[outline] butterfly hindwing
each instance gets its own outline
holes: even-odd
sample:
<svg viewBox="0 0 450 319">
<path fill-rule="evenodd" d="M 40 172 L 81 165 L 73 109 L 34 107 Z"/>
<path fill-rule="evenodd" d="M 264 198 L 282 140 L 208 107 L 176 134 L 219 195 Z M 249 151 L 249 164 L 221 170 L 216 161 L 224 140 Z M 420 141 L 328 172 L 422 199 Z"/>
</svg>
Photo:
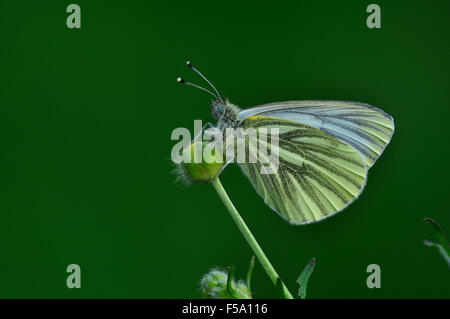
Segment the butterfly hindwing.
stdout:
<svg viewBox="0 0 450 319">
<path fill-rule="evenodd" d="M 246 150 L 257 159 L 256 163 L 247 162 L 239 164 L 243 172 L 249 179 L 258 193 L 271 208 L 292 224 L 303 224 L 318 221 L 340 211 L 357 198 L 364 186 L 367 174 L 367 166 L 359 151 L 330 134 L 309 125 L 284 119 L 265 116 L 250 116 L 243 120 L 239 126 L 244 129 L 253 128 L 258 132 L 258 143 L 268 147 L 268 155 L 278 153 L 278 161 L 273 158 L 269 160 L 269 156 L 260 152 L 259 148 L 245 139 Z M 279 128 L 278 143 L 270 143 L 270 139 L 277 138 L 272 136 L 263 136 L 267 130 L 273 128 Z M 261 174 L 261 167 L 267 166 L 267 162 L 275 168 L 274 173 L 270 174 Z"/>
<path fill-rule="evenodd" d="M 292 121 L 305 124 L 330 134 L 354 148 L 360 152 L 368 166 L 371 167 L 390 141 L 394 130 L 394 122 L 391 116 L 379 109 L 367 104 L 355 102 L 335 101 L 289 101 L 266 104 L 256 107 L 243 110 L 238 115 L 238 120 L 241 121 L 251 116 L 268 116 Z"/>
</svg>

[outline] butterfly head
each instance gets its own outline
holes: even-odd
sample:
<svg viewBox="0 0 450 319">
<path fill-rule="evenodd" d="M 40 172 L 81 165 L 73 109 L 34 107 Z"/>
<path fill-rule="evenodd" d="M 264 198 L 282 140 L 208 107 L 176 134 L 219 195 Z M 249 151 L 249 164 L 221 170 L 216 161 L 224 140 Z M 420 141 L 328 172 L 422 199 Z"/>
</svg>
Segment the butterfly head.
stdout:
<svg viewBox="0 0 450 319">
<path fill-rule="evenodd" d="M 224 102 L 220 100 L 216 99 L 217 100 L 211 100 L 211 104 L 210 102 L 212 116 L 217 120 L 219 120 L 225 113 L 227 104 Z"/>
</svg>

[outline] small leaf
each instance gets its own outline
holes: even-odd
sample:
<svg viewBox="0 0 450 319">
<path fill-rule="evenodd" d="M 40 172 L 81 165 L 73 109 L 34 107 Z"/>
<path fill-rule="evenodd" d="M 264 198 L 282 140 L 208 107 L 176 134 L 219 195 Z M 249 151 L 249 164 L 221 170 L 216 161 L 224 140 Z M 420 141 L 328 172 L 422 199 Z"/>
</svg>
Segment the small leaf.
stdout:
<svg viewBox="0 0 450 319">
<path fill-rule="evenodd" d="M 250 261 L 249 268 L 247 273 L 246 282 L 248 290 L 251 296 L 251 288 L 250 283 L 251 285 L 251 279 L 253 271 L 255 264 L 255 256 L 252 256 L 251 260 Z"/>
<path fill-rule="evenodd" d="M 443 256 L 444 260 L 446 260 L 447 263 L 450 268 L 450 257 L 447 253 L 446 251 L 441 244 L 432 242 L 427 240 L 425 240 L 423 241 L 424 245 L 429 246 L 436 247 L 441 255 Z"/>
<path fill-rule="evenodd" d="M 299 298 L 304 299 L 306 298 L 307 286 L 308 281 L 314 269 L 315 263 L 315 258 L 312 258 L 305 267 L 300 275 L 296 281 L 299 287 L 298 296 Z"/>
<path fill-rule="evenodd" d="M 446 252 L 446 256 L 449 256 L 450 254 L 450 247 L 449 243 L 446 238 L 438 223 L 434 220 L 428 217 L 424 219 L 424 220 L 430 223 L 436 231 L 437 236 L 440 242 L 441 249 L 444 249 Z"/>
<path fill-rule="evenodd" d="M 428 217 L 424 219 L 424 220 L 430 223 L 436 231 L 437 236 L 440 242 L 441 243 L 435 243 L 430 241 L 424 240 L 425 241 L 423 243 L 427 246 L 433 246 L 437 248 L 440 253 L 446 261 L 450 268 L 450 246 L 446 238 L 439 225 L 436 221 Z"/>
<path fill-rule="evenodd" d="M 230 266 L 226 268 L 228 268 L 227 285 L 226 287 L 227 291 L 232 298 L 235 299 L 240 299 L 238 295 L 235 291 L 234 288 L 234 284 L 233 280 L 235 271 L 235 267 L 234 266 Z"/>
</svg>

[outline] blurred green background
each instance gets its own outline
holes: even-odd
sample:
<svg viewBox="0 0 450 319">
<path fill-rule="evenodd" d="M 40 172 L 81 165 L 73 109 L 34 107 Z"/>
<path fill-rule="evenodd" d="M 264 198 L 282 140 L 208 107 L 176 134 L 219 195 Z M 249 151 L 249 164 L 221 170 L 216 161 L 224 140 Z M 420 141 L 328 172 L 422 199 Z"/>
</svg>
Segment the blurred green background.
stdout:
<svg viewBox="0 0 450 319">
<path fill-rule="evenodd" d="M 318 259 L 309 287 L 308 298 L 333 298 L 450 297 L 449 268 L 435 249 L 423 246 L 422 239 L 434 239 L 433 229 L 421 219 L 428 216 L 436 219 L 450 237 L 448 181 L 449 140 L 449 1 L 376 1 L 381 7 L 381 29 L 366 28 L 366 7 L 373 1 L 294 1 L 290 2 L 196 1 L 75 1 L 81 8 L 81 29 L 66 28 L 68 1 L 1 1 L 0 6 L 0 165 L 0 297 L 115 298 L 199 298 L 198 281 L 211 266 L 235 264 L 238 277 L 244 277 L 252 252 L 210 185 L 183 187 L 175 185 L 170 158 L 172 130 L 180 126 L 193 130 L 193 119 L 212 121 L 207 94 L 175 83 L 177 75 L 201 84 L 200 79 L 184 65 L 189 58 L 234 104 L 244 107 L 282 100 L 305 99 L 335 99 L 361 101 L 380 107 L 394 117 L 397 128 L 391 143 L 372 170 L 363 195 L 344 212 L 317 224 L 300 227 L 290 225 L 268 209 L 236 166 L 231 165 L 220 175 L 224 187 L 286 284 L 294 293 L 297 276 L 311 257 Z M 275 291 L 260 265 L 255 266 L 253 288 L 255 297 L 275 297 Z M 73 263 L 81 265 L 82 289 L 66 288 L 66 266 Z M 381 289 L 366 288 L 366 267 L 373 263 L 381 265 Z"/>
</svg>

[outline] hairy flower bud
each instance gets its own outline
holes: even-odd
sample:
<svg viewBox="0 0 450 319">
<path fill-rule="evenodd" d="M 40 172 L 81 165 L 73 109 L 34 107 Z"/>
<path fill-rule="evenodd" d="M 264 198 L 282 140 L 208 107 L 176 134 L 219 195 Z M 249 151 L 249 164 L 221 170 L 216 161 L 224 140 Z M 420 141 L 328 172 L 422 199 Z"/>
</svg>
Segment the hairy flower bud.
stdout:
<svg viewBox="0 0 450 319">
<path fill-rule="evenodd" d="M 200 289 L 202 294 L 204 298 L 219 299 L 231 299 L 234 297 L 231 296 L 227 287 L 228 281 L 228 273 L 222 269 L 213 268 L 207 273 L 203 276 L 200 282 Z M 243 281 L 237 281 L 237 282 L 233 279 L 231 282 L 232 287 L 231 288 L 234 292 L 235 296 L 234 298 L 245 299 L 250 299 L 251 295 L 247 287 Z"/>
<path fill-rule="evenodd" d="M 221 152 L 213 147 L 213 142 L 208 143 L 201 141 L 194 141 L 183 150 L 182 159 L 181 163 L 177 164 L 176 172 L 179 178 L 189 184 L 202 183 L 211 183 L 220 173 L 224 167 L 224 157 Z"/>
</svg>

